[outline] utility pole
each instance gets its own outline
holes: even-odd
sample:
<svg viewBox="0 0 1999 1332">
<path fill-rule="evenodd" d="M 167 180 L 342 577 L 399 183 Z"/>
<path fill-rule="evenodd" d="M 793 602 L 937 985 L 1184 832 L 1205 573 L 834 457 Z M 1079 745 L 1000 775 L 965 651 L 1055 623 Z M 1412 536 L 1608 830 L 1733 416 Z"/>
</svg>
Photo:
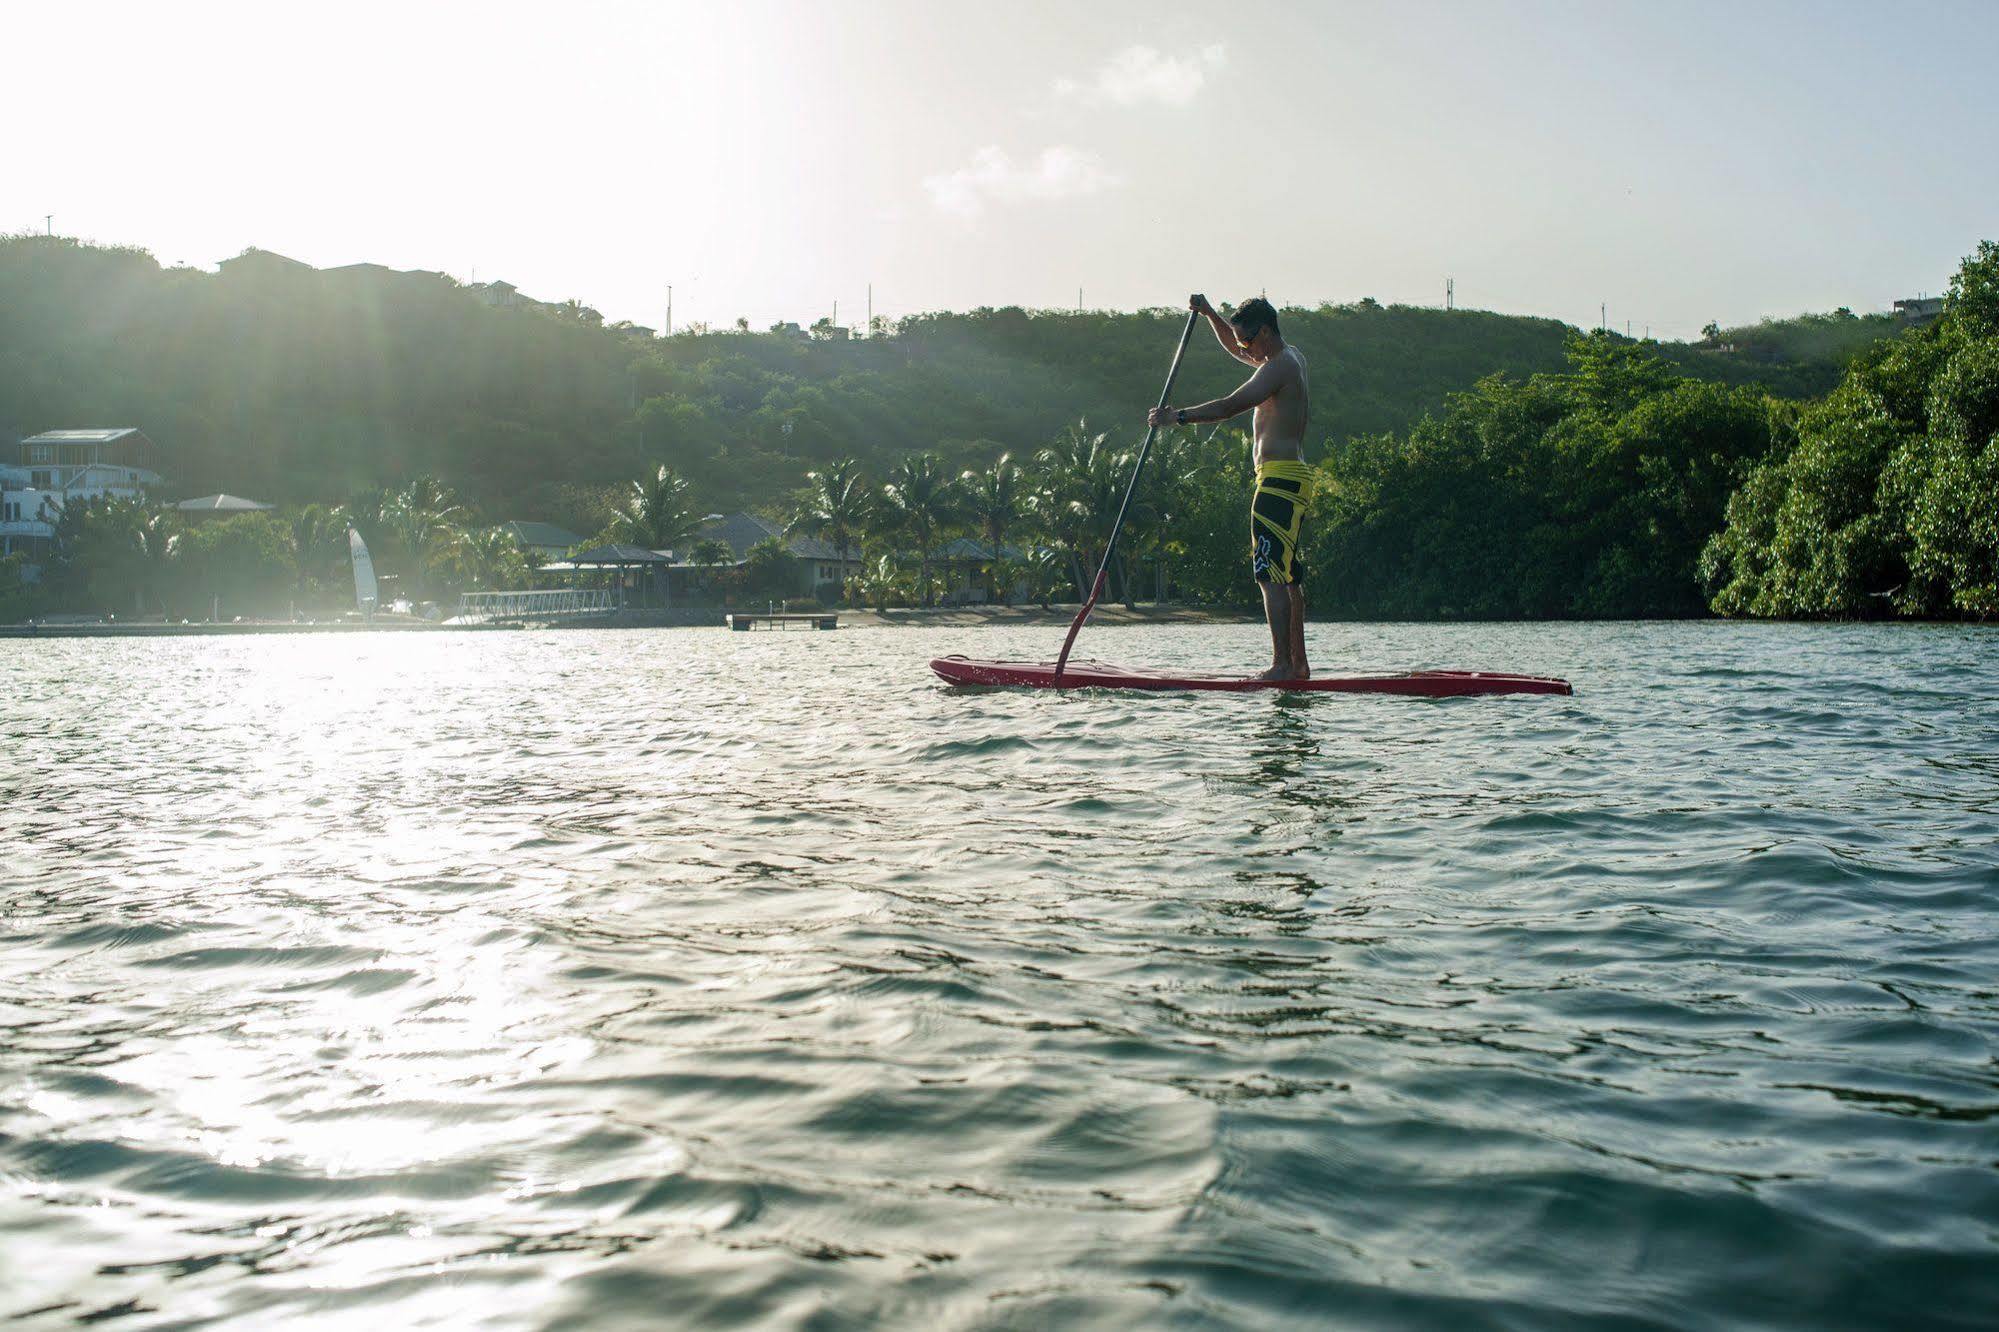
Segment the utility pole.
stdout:
<svg viewBox="0 0 1999 1332">
<path fill-rule="evenodd" d="M 1083 288 L 1079 285 L 1077 291 L 1076 310 L 1079 315 L 1082 312 L 1083 304 Z"/>
<path fill-rule="evenodd" d="M 672 329 L 672 318 L 673 288 L 672 284 L 667 284 L 667 302 L 665 324 L 665 334 L 671 337 Z"/>
<path fill-rule="evenodd" d="M 871 337 L 873 333 L 872 292 L 872 286 L 870 282 L 867 286 L 867 320 L 865 335 Z"/>
<path fill-rule="evenodd" d="M 45 236 L 52 236 L 52 214 L 45 215 Z"/>
<path fill-rule="evenodd" d="M 1607 327 L 1607 302 L 1600 304 L 1600 314 L 1599 331 L 1605 331 Z"/>
<path fill-rule="evenodd" d="M 832 302 L 832 306 L 831 325 L 838 326 L 837 299 Z"/>
<path fill-rule="evenodd" d="M 1446 311 L 1454 309 L 1454 278 L 1447 277 L 1446 284 Z"/>
</svg>

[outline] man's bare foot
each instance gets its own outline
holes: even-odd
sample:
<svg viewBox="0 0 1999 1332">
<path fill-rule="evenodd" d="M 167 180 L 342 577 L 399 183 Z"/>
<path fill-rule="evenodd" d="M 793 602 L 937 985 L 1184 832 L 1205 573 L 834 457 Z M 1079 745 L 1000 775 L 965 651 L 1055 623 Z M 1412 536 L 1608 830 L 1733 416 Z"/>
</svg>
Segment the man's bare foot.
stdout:
<svg viewBox="0 0 1999 1332">
<path fill-rule="evenodd" d="M 1266 681 L 1288 681 L 1303 678 L 1296 670 L 1287 663 L 1278 663 L 1251 678 Z"/>
</svg>

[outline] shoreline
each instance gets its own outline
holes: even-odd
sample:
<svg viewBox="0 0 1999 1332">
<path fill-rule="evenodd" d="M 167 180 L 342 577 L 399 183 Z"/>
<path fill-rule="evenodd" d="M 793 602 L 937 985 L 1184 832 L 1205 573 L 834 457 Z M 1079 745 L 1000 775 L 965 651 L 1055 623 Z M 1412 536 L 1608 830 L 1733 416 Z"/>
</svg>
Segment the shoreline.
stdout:
<svg viewBox="0 0 1999 1332">
<path fill-rule="evenodd" d="M 91 638 L 143 638 L 372 633 L 404 634 L 470 632 L 612 630 L 671 628 L 726 629 L 724 615 L 759 613 L 735 608 L 627 610 L 614 615 L 545 622 L 437 623 L 417 620 L 237 621 L 220 623 L 90 622 L 0 624 L 0 640 Z M 1067 627 L 1080 607 L 1058 603 L 1045 610 L 1037 605 L 1008 607 L 976 606 L 890 609 L 884 612 L 848 608 L 824 613 L 837 616 L 840 629 L 871 628 L 907 629 L 1005 627 Z M 1096 627 L 1143 625 L 1262 625 L 1262 617 L 1250 611 L 1179 605 L 1099 606 L 1092 613 L 1090 624 Z M 1696 617 L 1650 620 L 1360 620 L 1308 616 L 1308 624 L 1432 624 L 1441 626 L 1475 624 L 1690 623 L 1749 625 L 1784 624 L 1887 624 L 1981 627 L 1979 621 L 1896 619 L 1873 621 L 1811 621 Z"/>
<path fill-rule="evenodd" d="M 1080 609 L 1080 604 L 1055 604 L 1045 610 L 1037 604 L 1026 606 L 977 606 L 891 609 L 884 612 L 868 610 L 840 611 L 842 625 L 908 628 L 998 626 L 1068 626 Z M 1107 606 L 1100 604 L 1091 612 L 1091 625 L 1261 623 L 1260 617 L 1229 609 L 1176 605 Z"/>
<path fill-rule="evenodd" d="M 514 631 L 529 627 L 518 623 L 437 623 L 415 620 L 247 621 L 186 623 L 94 621 L 0 625 L 0 639 L 211 637 L 329 633 L 429 633 Z M 1067 626 L 1079 607 L 1057 605 L 1045 611 L 1040 606 L 901 608 L 880 612 L 864 609 L 844 609 L 827 613 L 837 615 L 841 628 L 959 628 L 992 625 L 1019 626 Z M 556 630 L 668 628 L 712 628 L 726 631 L 724 615 L 752 613 L 740 609 L 704 608 L 680 610 L 634 610 L 612 615 L 536 624 L 531 627 Z M 1092 612 L 1092 625 L 1258 623 L 1241 612 L 1183 606 L 1098 607 Z"/>
</svg>

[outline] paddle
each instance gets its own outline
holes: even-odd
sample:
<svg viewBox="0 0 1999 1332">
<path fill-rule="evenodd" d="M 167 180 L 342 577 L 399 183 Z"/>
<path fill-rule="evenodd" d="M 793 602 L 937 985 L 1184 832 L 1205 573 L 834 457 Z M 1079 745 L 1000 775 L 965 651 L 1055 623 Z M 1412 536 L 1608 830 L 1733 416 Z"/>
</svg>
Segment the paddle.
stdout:
<svg viewBox="0 0 1999 1332">
<path fill-rule="evenodd" d="M 1156 427 L 1149 425 L 1129 483 L 1118 512 L 1089 596 L 1070 626 L 1055 667 L 1054 684 L 1059 687 L 1075 640 L 1105 587 L 1107 574 L 1125 518 L 1156 433 Z M 1199 316 L 1198 311 L 1190 311 L 1158 402 L 1161 409 L 1167 405 L 1185 351 Z"/>
</svg>

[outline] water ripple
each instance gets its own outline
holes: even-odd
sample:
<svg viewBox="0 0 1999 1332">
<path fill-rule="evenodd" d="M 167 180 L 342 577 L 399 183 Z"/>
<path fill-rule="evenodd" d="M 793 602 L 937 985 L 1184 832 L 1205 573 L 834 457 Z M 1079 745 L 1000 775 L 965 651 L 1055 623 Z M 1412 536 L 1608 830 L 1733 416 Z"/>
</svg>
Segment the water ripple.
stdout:
<svg viewBox="0 0 1999 1332">
<path fill-rule="evenodd" d="M 1040 695 L 943 689 L 923 669 L 948 633 L 888 629 L 805 636 L 659 632 L 4 643 L 12 709 L 0 720 L 0 977 L 0 1313 L 43 1325 L 754 1326 L 1991 1326 L 1999 1323 L 1999 635 L 1979 629 L 1690 625 L 1315 627 L 1318 659 L 1361 667 L 1496 666 L 1575 679 L 1573 699 Z M 1095 652 L 1170 668 L 1251 659 L 1258 629 L 1105 628 Z M 981 655 L 1046 655 L 1046 630 L 978 630 Z"/>
</svg>

